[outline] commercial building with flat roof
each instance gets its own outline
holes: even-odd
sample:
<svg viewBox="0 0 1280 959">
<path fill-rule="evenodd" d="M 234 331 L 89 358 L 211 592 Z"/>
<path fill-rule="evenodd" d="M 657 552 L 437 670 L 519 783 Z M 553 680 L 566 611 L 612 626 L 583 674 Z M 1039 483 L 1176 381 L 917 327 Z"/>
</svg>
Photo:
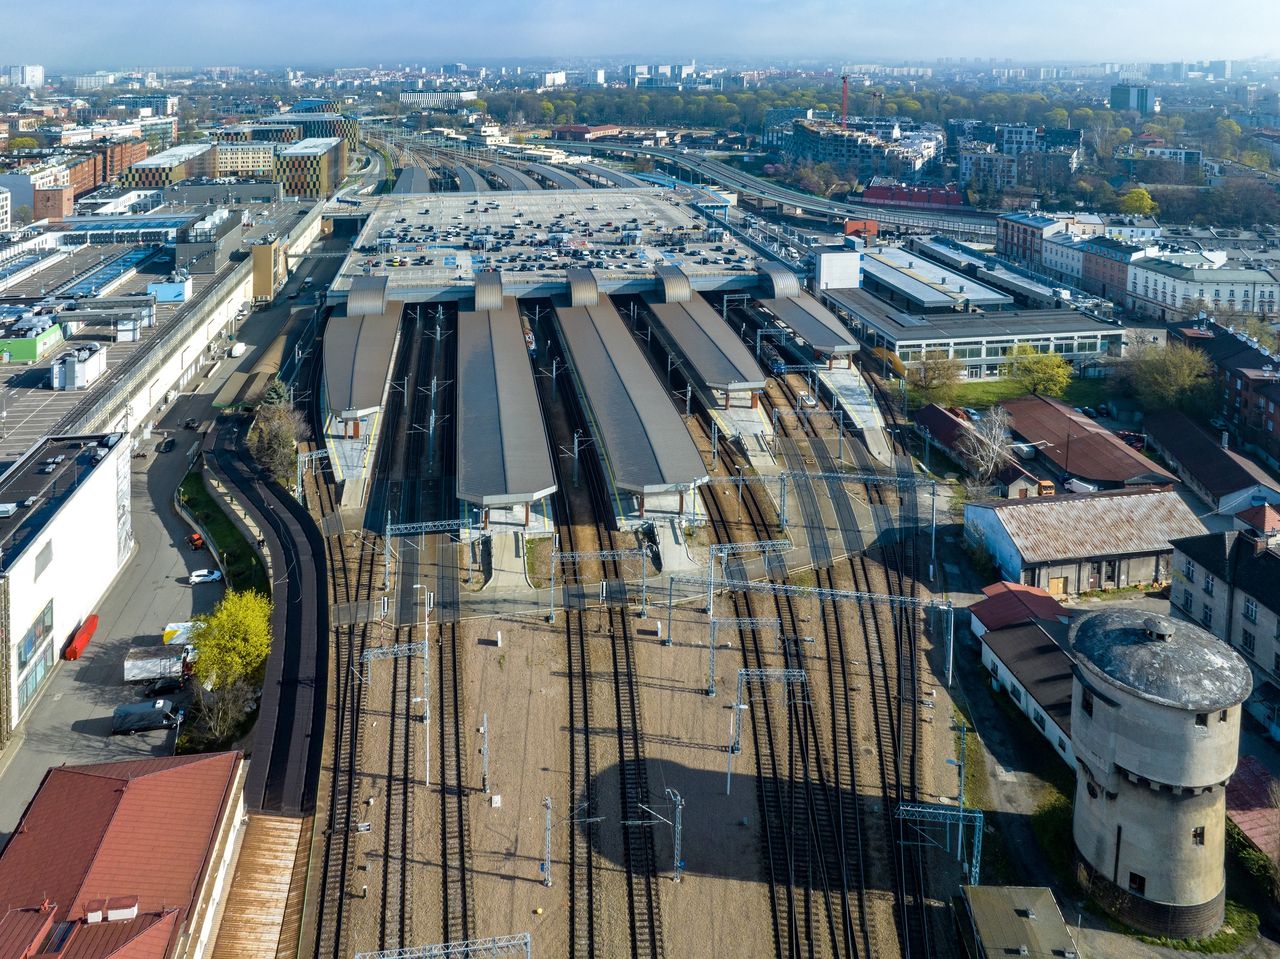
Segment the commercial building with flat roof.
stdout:
<svg viewBox="0 0 1280 959">
<path fill-rule="evenodd" d="M 275 157 L 275 177 L 282 183 L 286 195 L 309 198 L 325 198 L 333 193 L 346 175 L 347 145 L 343 139 L 334 137 L 305 139 L 280 150 Z"/>
<path fill-rule="evenodd" d="M 0 185 L 0 230 L 8 230 L 11 222 L 11 198 L 9 190 Z"/>
<path fill-rule="evenodd" d="M 246 142 L 225 142 L 217 144 L 214 176 L 219 177 L 274 177 L 277 147 L 276 143 L 261 141 L 248 141 Z"/>
<path fill-rule="evenodd" d="M 889 303 L 911 312 L 932 313 L 974 309 L 997 310 L 1014 307 L 1013 297 L 984 285 L 976 280 L 909 251 L 895 247 L 885 247 L 862 252 L 862 286 Z"/>
<path fill-rule="evenodd" d="M 124 186 L 136 188 L 158 188 L 193 176 L 212 175 L 215 171 L 212 166 L 216 163 L 216 145 L 211 143 L 180 145 L 148 157 L 133 164 L 121 179 Z"/>
<path fill-rule="evenodd" d="M 359 135 L 359 123 L 356 117 L 330 112 L 317 113 L 311 112 L 288 112 L 264 118 L 266 124 L 282 124 L 295 125 L 301 129 L 303 138 L 329 138 L 338 137 L 345 141 L 348 150 L 354 151 L 358 145 Z"/>
<path fill-rule="evenodd" d="M 64 646 L 85 623 L 134 549 L 130 508 L 132 442 L 119 435 L 51 438 L 34 445 L 0 477 L 0 633 L 5 645 L 0 651 L 0 745 L 6 743 L 45 685 Z"/>
<path fill-rule="evenodd" d="M 822 292 L 822 299 L 849 324 L 859 339 L 869 348 L 889 350 L 908 366 L 920 362 L 925 352 L 940 352 L 963 362 L 965 379 L 999 378 L 1005 374 L 1008 356 L 1019 344 L 1026 344 L 1040 352 L 1054 352 L 1076 365 L 1107 355 L 1120 355 L 1123 343 L 1123 330 L 1073 309 L 1029 310 L 919 314 L 901 311 L 864 289 L 829 289 Z"/>
</svg>

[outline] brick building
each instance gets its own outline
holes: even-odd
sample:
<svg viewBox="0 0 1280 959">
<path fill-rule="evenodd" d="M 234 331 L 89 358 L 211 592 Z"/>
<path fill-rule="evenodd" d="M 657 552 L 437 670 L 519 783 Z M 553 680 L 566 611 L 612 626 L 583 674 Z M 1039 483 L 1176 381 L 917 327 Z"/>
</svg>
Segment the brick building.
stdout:
<svg viewBox="0 0 1280 959">
<path fill-rule="evenodd" d="M 1085 291 L 1120 302 L 1129 286 L 1130 265 L 1148 254 L 1144 248 L 1104 236 L 1094 236 L 1081 244 L 1082 260 L 1081 285 Z"/>
<path fill-rule="evenodd" d="M 1280 357 L 1260 346 L 1242 331 L 1234 332 L 1210 319 L 1202 321 L 1193 320 L 1172 324 L 1169 329 L 1169 339 L 1203 351 L 1212 365 L 1216 382 L 1215 398 L 1219 415 L 1235 435 L 1239 447 L 1254 453 L 1275 468 L 1280 468 Z"/>
<path fill-rule="evenodd" d="M 1067 226 L 1064 222 L 1051 216 L 1027 212 L 1000 215 L 997 219 L 996 254 L 1034 270 L 1040 270 L 1044 260 L 1044 246 L 1050 236 L 1064 232 Z"/>
</svg>

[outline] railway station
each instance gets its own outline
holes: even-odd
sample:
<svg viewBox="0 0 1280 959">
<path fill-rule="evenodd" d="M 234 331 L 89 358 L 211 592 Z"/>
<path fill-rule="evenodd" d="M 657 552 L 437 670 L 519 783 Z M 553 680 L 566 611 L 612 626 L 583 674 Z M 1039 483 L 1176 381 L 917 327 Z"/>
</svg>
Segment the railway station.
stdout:
<svg viewBox="0 0 1280 959">
<path fill-rule="evenodd" d="M 357 283 L 347 301 L 345 315 L 331 317 L 326 330 L 323 357 L 323 389 L 321 410 L 325 443 L 336 480 L 342 491 L 342 508 L 355 510 L 366 500 L 375 455 L 380 436 L 381 416 L 387 401 L 392 365 L 399 337 L 404 303 L 387 299 L 385 279 L 369 277 Z"/>
<path fill-rule="evenodd" d="M 558 332 L 612 490 L 615 512 L 621 525 L 633 518 L 642 521 L 651 512 L 673 513 L 682 518 L 696 506 L 692 491 L 707 478 L 707 468 L 666 391 L 612 303 L 600 294 L 590 270 L 569 270 L 570 293 L 554 301 Z"/>
<path fill-rule="evenodd" d="M 787 331 L 802 342 L 795 345 L 814 363 L 824 360 L 829 368 L 834 366 L 837 358 L 844 357 L 846 367 L 852 368 L 852 356 L 859 351 L 858 342 L 846 326 L 824 306 L 800 288 L 798 280 L 794 273 L 779 264 L 763 264 L 760 269 L 766 288 L 772 295 L 757 300 L 770 325 Z"/>
<path fill-rule="evenodd" d="M 517 525 L 523 529 L 546 530 L 554 525 L 546 499 L 557 489 L 546 429 L 542 419 L 517 302 L 503 293 L 499 275 L 491 272 L 478 276 L 474 306 L 459 313 L 457 334 L 459 418 L 457 433 L 458 498 L 482 509 L 484 529 L 497 525 Z"/>
<path fill-rule="evenodd" d="M 680 365 L 686 379 L 699 395 L 703 405 L 708 409 L 721 434 L 728 439 L 737 439 L 748 453 L 768 448 L 771 443 L 772 425 L 760 406 L 760 396 L 767 384 L 767 377 L 747 346 L 701 294 L 693 292 L 686 276 L 676 267 L 658 267 L 657 272 L 663 284 L 662 290 L 645 294 L 642 300 L 655 321 L 648 329 L 667 355 L 668 376 L 673 365 Z"/>
</svg>

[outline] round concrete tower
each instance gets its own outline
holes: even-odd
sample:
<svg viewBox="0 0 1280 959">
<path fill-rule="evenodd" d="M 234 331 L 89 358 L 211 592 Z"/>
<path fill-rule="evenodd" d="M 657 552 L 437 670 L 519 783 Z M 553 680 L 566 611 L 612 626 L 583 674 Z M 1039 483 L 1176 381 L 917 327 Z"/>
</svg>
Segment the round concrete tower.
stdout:
<svg viewBox="0 0 1280 959">
<path fill-rule="evenodd" d="M 1251 672 L 1239 653 L 1196 625 L 1137 610 L 1116 610 L 1083 615 L 1072 625 L 1070 640 L 1077 665 L 1073 684 L 1071 738 L 1078 769 L 1074 811 L 1074 834 L 1079 880 L 1095 899 L 1127 924 L 1152 934 L 1178 938 L 1204 936 L 1218 930 L 1224 914 L 1225 785 L 1237 764 L 1241 704 L 1252 688 Z"/>
</svg>

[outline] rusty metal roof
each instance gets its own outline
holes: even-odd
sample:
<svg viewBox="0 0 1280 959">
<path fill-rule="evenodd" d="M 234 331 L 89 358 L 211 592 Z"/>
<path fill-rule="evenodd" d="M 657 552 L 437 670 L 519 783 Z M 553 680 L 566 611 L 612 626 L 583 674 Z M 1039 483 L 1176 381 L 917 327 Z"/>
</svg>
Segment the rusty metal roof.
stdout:
<svg viewBox="0 0 1280 959">
<path fill-rule="evenodd" d="M 1056 561 L 1171 552 L 1171 539 L 1203 534 L 1204 527 L 1177 492 L 1144 488 L 1086 494 L 1053 496 L 975 504 L 967 508 L 993 510 L 1027 566 Z"/>
</svg>

